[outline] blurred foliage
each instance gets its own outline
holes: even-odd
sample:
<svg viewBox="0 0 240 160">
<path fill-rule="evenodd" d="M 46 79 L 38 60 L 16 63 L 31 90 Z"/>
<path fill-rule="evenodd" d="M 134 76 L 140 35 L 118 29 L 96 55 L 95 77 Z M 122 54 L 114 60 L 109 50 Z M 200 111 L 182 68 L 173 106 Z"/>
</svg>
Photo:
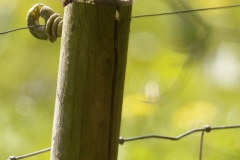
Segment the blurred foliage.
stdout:
<svg viewBox="0 0 240 160">
<path fill-rule="evenodd" d="M 239 27 L 240 23 L 239 8 L 230 8 L 232 9 L 216 10 L 137 19 L 132 19 L 129 46 L 129 51 L 125 85 L 121 131 L 121 137 L 129 137 L 148 134 L 158 134 L 170 136 L 176 136 L 190 129 L 201 127 L 208 123 L 210 126 L 240 124 L 240 102 L 239 98 L 240 90 L 240 47 L 239 43 L 240 37 Z M 11 155 L 20 155 L 41 149 L 49 147 L 51 143 L 51 135 L 60 46 L 60 39 L 53 44 L 49 42 L 36 39 L 26 30 L 0 36 L 0 71 L 1 75 L 0 82 L 0 134 L 0 158 L 5 159 Z M 119 160 L 128 160 L 132 159 L 143 160 L 156 160 L 160 158 L 164 160 L 180 159 L 187 160 L 198 159 L 200 134 L 196 133 L 179 141 L 171 141 L 156 139 L 152 139 L 130 142 L 126 142 L 123 146 L 119 146 Z M 240 140 L 239 135 L 240 129 L 215 131 L 204 135 L 203 159 L 236 160 L 240 158 Z M 240 3 L 236 0 L 207 1 L 187 0 L 174 1 L 152 0 L 151 3 L 141 0 L 133 0 L 133 15 L 168 12 L 173 11 L 227 5 Z M 0 18 L 1 22 L 0 31 L 4 31 L 20 27 L 26 26 L 26 14 L 33 5 L 40 2 L 33 0 L 27 3 L 17 0 L 10 1 L 0 0 Z M 63 16 L 63 9 L 57 0 L 53 1 L 42 0 L 41 3 L 49 6 Z M 32 158 L 36 160 L 49 159 L 49 152 Z"/>
</svg>

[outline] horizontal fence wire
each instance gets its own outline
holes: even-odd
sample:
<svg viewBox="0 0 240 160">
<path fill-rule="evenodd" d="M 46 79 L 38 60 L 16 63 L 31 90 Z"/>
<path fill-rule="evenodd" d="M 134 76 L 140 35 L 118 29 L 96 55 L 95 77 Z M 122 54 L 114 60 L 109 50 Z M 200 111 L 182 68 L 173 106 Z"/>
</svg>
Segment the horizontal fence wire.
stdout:
<svg viewBox="0 0 240 160">
<path fill-rule="evenodd" d="M 31 28 L 39 27 L 43 27 L 45 25 L 32 25 L 34 26 L 30 26 L 18 28 L 11 30 L 6 31 L 4 32 L 0 32 L 0 35 L 6 34 L 17 31 Z"/>
<path fill-rule="evenodd" d="M 240 7 L 240 4 L 234 4 L 236 5 L 220 6 L 216 7 L 200 8 L 195 9 L 183 10 L 171 12 L 158 13 L 154 14 L 150 14 L 140 15 L 133 16 L 130 18 L 140 18 L 147 17 L 162 16 L 168 15 L 179 14 L 192 12 L 207 11 L 212 10 L 223 9 L 227 9 L 231 8 Z"/>
<path fill-rule="evenodd" d="M 27 154 L 21 156 L 15 157 L 16 156 L 11 156 L 7 159 L 10 160 L 18 160 L 23 159 L 37 155 L 47 152 L 51 150 L 51 148 L 47 148 L 42 150 L 41 150 Z"/>
<path fill-rule="evenodd" d="M 235 5 L 220 6 L 216 7 L 200 8 L 194 9 L 184 10 L 169 12 L 160 13 L 152 14 L 136 15 L 131 17 L 132 19 L 148 17 L 163 16 L 168 15 L 179 14 L 192 12 L 207 11 L 211 10 L 226 9 L 238 7 L 240 7 L 240 4 L 233 4 Z M 30 28 L 39 27 L 45 26 L 43 25 L 34 25 L 32 26 L 24 27 L 11 30 L 3 32 L 0 32 L 0 36 L 1 35 L 17 31 L 26 29 Z"/>
<path fill-rule="evenodd" d="M 221 126 L 217 126 L 211 127 L 210 125 L 206 125 L 202 128 L 193 129 L 179 135 L 180 136 L 175 137 L 165 136 L 152 134 L 148 135 L 132 137 L 128 138 L 119 137 L 119 144 L 123 145 L 125 141 L 126 142 L 135 141 L 137 140 L 150 139 L 156 138 L 157 139 L 174 140 L 180 140 L 180 139 L 185 137 L 196 132 L 202 132 L 200 141 L 199 156 L 199 160 L 201 160 L 202 154 L 202 150 L 203 142 L 204 132 L 210 132 L 214 130 L 233 129 L 240 128 L 240 124 L 236 125 Z M 51 148 L 47 148 L 36 152 L 34 152 L 24 155 L 16 157 L 15 156 L 11 156 L 7 159 L 10 160 L 18 160 L 34 156 L 47 152 L 51 150 Z"/>
<path fill-rule="evenodd" d="M 205 125 L 203 128 L 199 128 L 188 131 L 176 137 L 163 136 L 159 135 L 151 135 L 139 136 L 128 138 L 126 138 L 120 137 L 119 142 L 119 144 L 123 144 L 124 142 L 138 140 L 146 139 L 151 138 L 167 139 L 170 140 L 178 140 L 184 137 L 193 133 L 202 131 L 211 132 L 209 131 L 214 130 L 227 129 L 240 128 L 240 125 L 234 125 L 224 126 L 220 126 L 210 127 L 209 125 Z"/>
</svg>

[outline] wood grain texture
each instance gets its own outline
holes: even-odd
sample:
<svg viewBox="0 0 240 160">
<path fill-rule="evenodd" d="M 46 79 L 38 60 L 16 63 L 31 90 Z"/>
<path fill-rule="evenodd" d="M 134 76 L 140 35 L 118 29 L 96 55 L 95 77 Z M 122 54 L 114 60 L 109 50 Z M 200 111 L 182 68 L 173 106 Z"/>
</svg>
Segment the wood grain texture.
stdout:
<svg viewBox="0 0 240 160">
<path fill-rule="evenodd" d="M 111 126 L 110 130 L 111 130 L 109 139 L 111 140 L 109 147 L 110 152 L 111 156 L 111 160 L 117 160 L 118 151 L 118 147 L 120 130 L 122 107 L 123 96 L 124 86 L 125 75 L 127 62 L 127 58 L 128 44 L 130 29 L 131 16 L 132 6 L 126 5 L 117 6 L 118 13 L 117 15 L 118 15 L 115 25 L 115 46 L 116 52 L 115 50 L 116 59 L 115 68 L 113 90 L 114 88 L 112 101 L 111 122 Z"/>
<path fill-rule="evenodd" d="M 61 50 L 55 108 L 52 142 L 51 159 L 56 160 L 117 160 L 118 141 L 120 126 L 122 98 L 125 73 L 128 36 L 129 32 L 130 19 L 128 15 L 128 22 L 119 22 L 115 21 L 116 7 L 115 3 L 104 5 L 88 4 L 73 2 L 73 5 L 69 5 L 65 10 L 64 23 L 63 28 Z M 127 29 L 120 29 L 124 24 Z M 126 34 L 119 37 L 120 32 Z M 122 39 L 126 42 L 117 42 Z M 128 13 L 131 14 L 129 6 Z M 118 49 L 120 45 L 122 49 Z M 118 54 L 122 54 L 120 57 Z"/>
</svg>

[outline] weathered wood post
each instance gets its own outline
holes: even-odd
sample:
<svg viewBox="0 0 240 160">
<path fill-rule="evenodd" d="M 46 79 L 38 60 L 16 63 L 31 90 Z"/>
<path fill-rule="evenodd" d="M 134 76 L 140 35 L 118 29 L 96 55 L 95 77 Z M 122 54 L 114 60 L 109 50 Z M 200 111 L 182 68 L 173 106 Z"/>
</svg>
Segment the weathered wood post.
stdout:
<svg viewBox="0 0 240 160">
<path fill-rule="evenodd" d="M 123 92 L 126 62 L 131 15 L 132 2 L 120 0 L 119 1 L 111 0 L 98 0 L 93 3 L 81 2 L 75 2 L 65 7 L 65 11 L 62 36 L 58 81 L 56 97 L 53 132 L 52 139 L 51 160 L 116 160 L 117 156 L 120 127 Z"/>
</svg>

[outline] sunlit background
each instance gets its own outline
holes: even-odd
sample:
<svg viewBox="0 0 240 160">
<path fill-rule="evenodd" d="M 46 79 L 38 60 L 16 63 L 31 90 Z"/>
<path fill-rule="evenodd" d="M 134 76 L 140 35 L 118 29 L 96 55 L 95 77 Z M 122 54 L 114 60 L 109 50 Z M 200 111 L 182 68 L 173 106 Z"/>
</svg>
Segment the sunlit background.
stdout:
<svg viewBox="0 0 240 160">
<path fill-rule="evenodd" d="M 202 127 L 206 124 L 213 126 L 240 124 L 240 7 L 227 9 L 188 13 L 147 18 L 132 19 L 129 46 L 128 58 L 123 106 L 123 112 L 121 130 L 121 136 L 125 138 L 135 136 L 150 134 L 157 134 L 169 136 L 176 136 L 191 129 Z M 0 144 L 0 159 L 6 159 L 12 155 L 18 156 L 45 148 L 50 147 L 55 95 L 60 47 L 60 39 L 53 43 L 36 39 L 26 30 L 0 35 Z M 200 133 L 196 133 L 178 141 L 151 139 L 129 142 L 119 146 L 119 160 L 173 160 L 177 159 L 186 160 L 198 159 L 200 137 Z M 240 160 L 240 129 L 214 131 L 205 134 L 203 146 L 203 159 L 224 160 Z M 26 15 L 28 11 L 34 4 L 42 3 L 51 7 L 54 11 L 63 15 L 63 8 L 57 0 L 51 1 L 44 0 L 40 1 L 33 0 L 28 2 L 17 0 L 0 0 L 0 32 L 26 26 Z M 196 0 L 151 0 L 151 2 L 143 0 L 133 0 L 133 15 L 168 12 L 189 9 L 228 5 L 240 3 L 239 0 L 202 1 Z M 27 159 L 31 160 L 49 160 L 49 152 Z"/>
</svg>

